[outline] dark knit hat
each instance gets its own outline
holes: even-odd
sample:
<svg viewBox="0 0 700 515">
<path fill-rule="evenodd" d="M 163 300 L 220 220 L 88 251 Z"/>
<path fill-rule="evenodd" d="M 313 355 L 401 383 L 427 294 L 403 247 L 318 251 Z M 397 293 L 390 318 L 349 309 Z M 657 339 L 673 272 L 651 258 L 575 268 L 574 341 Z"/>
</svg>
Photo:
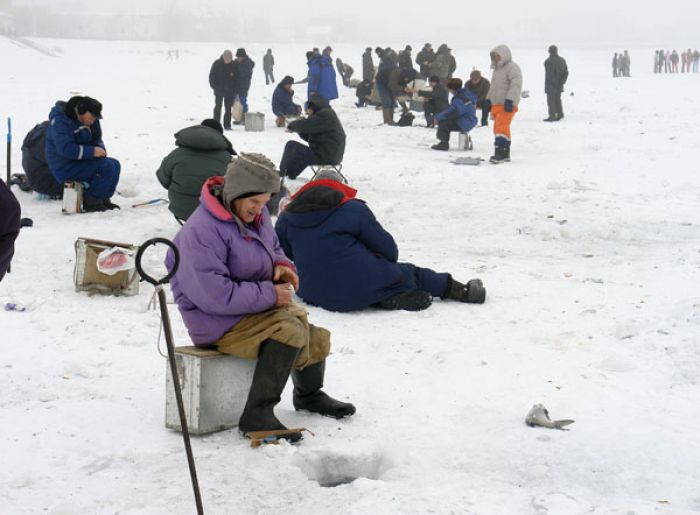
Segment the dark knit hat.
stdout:
<svg viewBox="0 0 700 515">
<path fill-rule="evenodd" d="M 290 76 L 287 75 L 281 80 L 280 85 L 284 86 L 285 85 L 293 85 L 294 83 L 294 78 Z"/>
<path fill-rule="evenodd" d="M 97 100 L 87 96 L 77 96 L 71 98 L 67 103 L 68 108 L 74 107 L 76 112 L 80 115 L 82 115 L 88 112 L 98 119 L 102 119 L 102 104 Z"/>
<path fill-rule="evenodd" d="M 558 51 L 558 49 L 556 45 L 550 45 L 548 49 L 549 54 L 552 55 L 557 55 Z"/>
<path fill-rule="evenodd" d="M 237 48 L 235 56 L 238 57 L 247 57 L 247 54 L 244 48 Z"/>
<path fill-rule="evenodd" d="M 233 200 L 257 194 L 268 193 L 277 193 L 280 188 L 280 178 L 274 164 L 264 155 L 255 153 L 242 153 L 230 163 L 226 171 L 222 196 L 225 207 L 229 210 Z"/>
<path fill-rule="evenodd" d="M 481 79 L 482 76 L 480 71 L 478 70 L 473 70 L 470 74 L 470 80 L 475 81 L 473 80 Z"/>
<path fill-rule="evenodd" d="M 214 119 L 206 119 L 201 122 L 201 126 L 205 126 L 216 130 L 220 133 L 223 134 L 223 128 L 220 122 Z"/>
</svg>

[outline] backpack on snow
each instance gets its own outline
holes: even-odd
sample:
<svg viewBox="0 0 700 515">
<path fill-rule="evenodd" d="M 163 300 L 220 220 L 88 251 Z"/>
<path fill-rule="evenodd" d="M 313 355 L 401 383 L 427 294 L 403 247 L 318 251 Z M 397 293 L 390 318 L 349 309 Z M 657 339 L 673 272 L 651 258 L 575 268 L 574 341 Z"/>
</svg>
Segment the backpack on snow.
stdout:
<svg viewBox="0 0 700 515">
<path fill-rule="evenodd" d="M 415 117 L 411 112 L 407 111 L 403 113 L 402 114 L 397 123 L 397 125 L 401 127 L 405 127 L 412 126 Z"/>
</svg>

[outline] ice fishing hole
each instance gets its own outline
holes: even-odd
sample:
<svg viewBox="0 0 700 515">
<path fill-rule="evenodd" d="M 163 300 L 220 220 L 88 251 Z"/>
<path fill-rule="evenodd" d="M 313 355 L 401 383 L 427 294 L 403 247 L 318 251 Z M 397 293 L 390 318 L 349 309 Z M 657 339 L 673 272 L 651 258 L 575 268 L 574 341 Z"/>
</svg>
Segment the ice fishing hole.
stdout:
<svg viewBox="0 0 700 515">
<path fill-rule="evenodd" d="M 365 452 L 354 454 L 329 451 L 317 451 L 298 457 L 297 466 L 306 474 L 308 478 L 315 481 L 322 487 L 335 487 L 351 483 L 360 478 L 378 480 L 390 467 L 389 461 L 382 452 Z"/>
</svg>

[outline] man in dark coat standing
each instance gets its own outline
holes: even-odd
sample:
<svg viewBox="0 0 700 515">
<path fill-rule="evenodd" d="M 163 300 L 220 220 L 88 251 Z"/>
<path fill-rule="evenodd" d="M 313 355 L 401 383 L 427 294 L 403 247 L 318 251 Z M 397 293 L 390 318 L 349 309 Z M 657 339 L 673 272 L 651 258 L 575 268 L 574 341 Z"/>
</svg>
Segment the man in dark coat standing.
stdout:
<svg viewBox="0 0 700 515">
<path fill-rule="evenodd" d="M 227 130 L 231 130 L 231 109 L 235 99 L 236 92 L 235 87 L 234 74 L 233 55 L 230 50 L 225 50 L 220 58 L 214 61 L 211 67 L 209 77 L 209 83 L 215 95 L 215 104 L 213 117 L 216 121 L 221 122 L 221 115 L 222 101 L 224 106 L 224 112 L 223 127 Z"/>
<path fill-rule="evenodd" d="M 14 252 L 14 243 L 19 233 L 21 212 L 19 203 L 9 187 L 0 178 L 0 212 L 3 216 L 0 216 L 0 281 L 2 280 L 9 268 Z"/>
<path fill-rule="evenodd" d="M 347 312 L 374 306 L 384 309 L 418 311 L 428 308 L 434 297 L 474 303 L 484 303 L 486 293 L 481 280 L 475 279 L 465 285 L 453 279 L 451 275 L 399 261 L 399 250 L 393 237 L 381 225 L 365 202 L 355 198 L 357 191 L 344 184 L 344 177 L 334 171 L 322 170 L 293 196 L 292 200 L 278 218 L 275 229 L 285 255 L 293 260 L 299 274 L 299 288 L 296 293 L 305 301 L 331 311 Z"/>
<path fill-rule="evenodd" d="M 488 126 L 488 118 L 490 110 L 490 101 L 486 99 L 490 88 L 490 84 L 489 80 L 482 76 L 480 70 L 473 70 L 470 74 L 470 78 L 465 85 L 471 92 L 475 94 L 477 98 L 477 102 L 476 106 L 482 110 L 481 122 L 481 126 Z"/>
<path fill-rule="evenodd" d="M 268 48 L 266 53 L 263 58 L 263 68 L 265 76 L 266 86 L 275 81 L 273 72 L 273 68 L 275 63 L 274 57 L 272 54 L 272 50 Z"/>
<path fill-rule="evenodd" d="M 247 99 L 252 77 L 253 70 L 255 63 L 248 56 L 244 48 L 239 48 L 236 52 L 236 58 L 233 64 L 234 68 L 234 81 L 236 94 L 243 108 L 243 113 L 248 113 L 248 106 Z"/>
<path fill-rule="evenodd" d="M 420 69 L 419 72 L 422 77 L 427 80 L 430 75 L 430 65 L 435 59 L 436 55 L 430 43 L 425 43 L 423 49 L 417 54 L 416 59 L 416 64 L 418 64 Z"/>
<path fill-rule="evenodd" d="M 368 46 L 362 56 L 363 74 L 363 81 L 373 81 L 375 73 L 374 64 L 372 54 L 372 48 Z"/>
<path fill-rule="evenodd" d="M 559 121 L 564 117 L 561 99 L 561 95 L 568 77 L 568 68 L 565 59 L 558 55 L 558 50 L 555 45 L 551 45 L 548 50 L 550 56 L 544 61 L 545 71 L 545 92 L 547 96 L 548 110 L 548 117 L 543 121 L 550 122 Z"/>
<path fill-rule="evenodd" d="M 290 140 L 285 147 L 279 168 L 282 175 L 294 179 L 309 165 L 329 165 L 336 166 L 341 164 L 344 153 L 346 136 L 340 121 L 326 99 L 317 93 L 312 93 L 311 97 L 307 103 L 307 112 L 310 116 L 288 123 L 287 132 L 296 132 L 304 140 L 308 142 L 308 146 Z"/>
<path fill-rule="evenodd" d="M 412 48 L 410 45 L 406 45 L 405 49 L 399 52 L 398 57 L 398 64 L 399 68 L 413 68 L 412 63 L 412 58 L 411 56 Z"/>
</svg>

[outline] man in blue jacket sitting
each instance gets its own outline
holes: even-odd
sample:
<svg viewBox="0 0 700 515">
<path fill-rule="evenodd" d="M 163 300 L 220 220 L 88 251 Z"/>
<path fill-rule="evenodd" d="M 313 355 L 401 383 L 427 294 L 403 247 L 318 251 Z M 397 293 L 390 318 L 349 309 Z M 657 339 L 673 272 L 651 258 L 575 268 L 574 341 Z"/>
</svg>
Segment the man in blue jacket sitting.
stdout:
<svg viewBox="0 0 700 515">
<path fill-rule="evenodd" d="M 437 114 L 435 118 L 438 122 L 437 137 L 439 142 L 431 147 L 431 149 L 445 151 L 449 150 L 449 139 L 451 131 L 458 131 L 463 133 L 467 133 L 477 124 L 476 107 L 477 98 L 469 89 L 463 88 L 461 79 L 453 78 L 447 82 L 447 88 L 453 96 L 449 107 L 443 111 Z"/>
<path fill-rule="evenodd" d="M 449 273 L 440 273 L 408 263 L 399 263 L 399 252 L 393 237 L 382 227 L 366 204 L 355 198 L 357 191 L 344 184 L 344 177 L 334 170 L 320 170 L 314 178 L 297 192 L 279 217 L 275 228 L 285 255 L 294 261 L 299 277 L 298 295 L 306 302 L 332 311 L 347 312 L 374 306 L 383 309 L 417 311 L 429 308 L 434 297 L 473 303 L 484 303 L 486 293 L 481 280 L 474 279 L 465 284 L 458 283 Z"/>
<path fill-rule="evenodd" d="M 292 86 L 294 83 L 294 78 L 290 76 L 285 76 L 276 87 L 273 93 L 272 100 L 272 108 L 273 112 L 276 116 L 276 123 L 277 127 L 282 127 L 286 126 L 286 118 L 300 115 L 302 110 L 301 106 L 293 102 L 294 93 Z"/>
<path fill-rule="evenodd" d="M 83 198 L 83 211 L 94 212 L 119 209 L 118 205 L 112 203 L 111 198 L 116 189 L 120 173 L 120 162 L 108 156 L 102 138 L 102 133 L 99 120 L 102 116 L 102 103 L 90 97 L 74 96 L 66 102 L 59 100 L 51 110 L 49 116 L 49 126 L 46 133 L 45 151 L 49 169 L 59 183 L 67 181 L 80 181 L 86 186 Z"/>
</svg>

